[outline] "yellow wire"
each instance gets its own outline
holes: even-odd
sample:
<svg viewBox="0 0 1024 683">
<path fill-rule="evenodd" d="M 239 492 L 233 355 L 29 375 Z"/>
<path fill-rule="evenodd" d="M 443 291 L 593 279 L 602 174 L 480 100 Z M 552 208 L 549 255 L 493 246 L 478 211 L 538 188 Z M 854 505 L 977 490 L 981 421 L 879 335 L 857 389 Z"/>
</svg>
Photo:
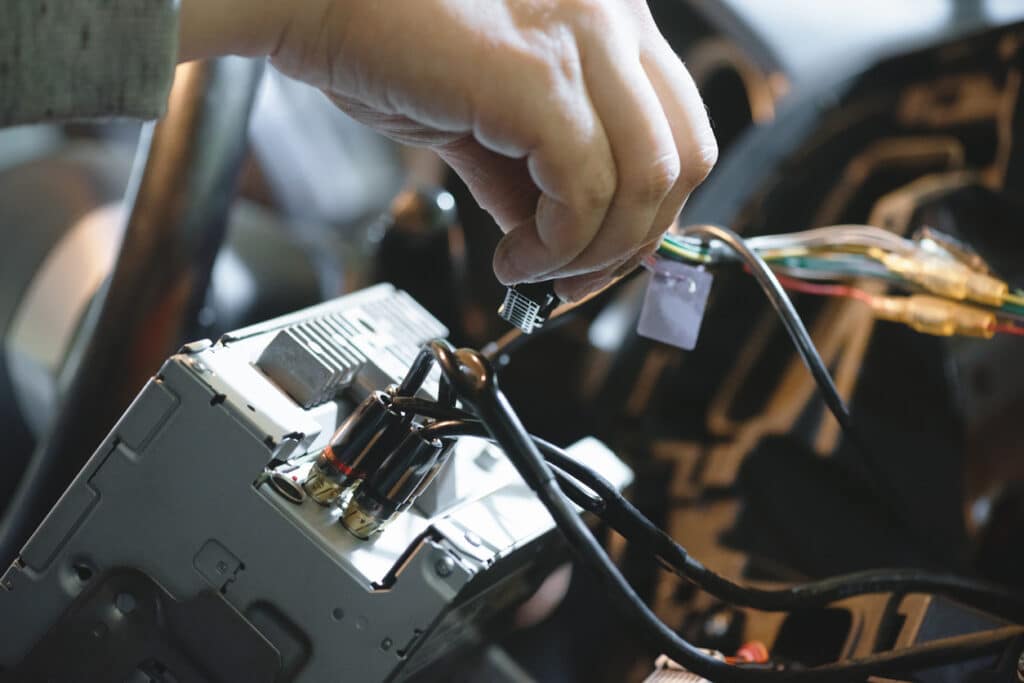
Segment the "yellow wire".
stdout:
<svg viewBox="0 0 1024 683">
<path fill-rule="evenodd" d="M 811 257 L 828 258 L 832 256 L 852 255 L 861 255 L 877 260 L 885 253 L 880 251 L 874 254 L 870 253 L 872 248 L 859 245 L 844 245 L 829 246 L 793 247 L 763 250 L 758 253 L 766 260 L 775 260 L 793 257 Z"/>
<path fill-rule="evenodd" d="M 1005 303 L 1010 304 L 1016 306 L 1024 306 L 1024 296 L 1014 294 L 1006 293 L 1003 298 Z"/>
<path fill-rule="evenodd" d="M 708 255 L 697 254 L 681 248 L 665 240 L 661 242 L 660 248 L 670 252 L 689 261 L 703 263 L 710 263 L 712 258 Z"/>
<path fill-rule="evenodd" d="M 793 257 L 801 257 L 811 255 L 811 251 L 803 247 L 794 247 L 790 248 L 771 249 L 758 252 L 766 260 L 775 260 Z"/>
</svg>

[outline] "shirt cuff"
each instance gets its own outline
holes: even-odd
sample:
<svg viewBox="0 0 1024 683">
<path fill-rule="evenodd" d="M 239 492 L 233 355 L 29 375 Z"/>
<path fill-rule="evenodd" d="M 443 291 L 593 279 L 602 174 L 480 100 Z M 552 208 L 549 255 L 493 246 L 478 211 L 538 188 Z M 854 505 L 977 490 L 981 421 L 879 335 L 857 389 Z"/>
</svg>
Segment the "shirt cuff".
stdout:
<svg viewBox="0 0 1024 683">
<path fill-rule="evenodd" d="M 81 118 L 130 117 L 148 119 L 163 115 L 177 59 L 178 0 L 7 0 L 0 3 L 0 125 Z"/>
</svg>

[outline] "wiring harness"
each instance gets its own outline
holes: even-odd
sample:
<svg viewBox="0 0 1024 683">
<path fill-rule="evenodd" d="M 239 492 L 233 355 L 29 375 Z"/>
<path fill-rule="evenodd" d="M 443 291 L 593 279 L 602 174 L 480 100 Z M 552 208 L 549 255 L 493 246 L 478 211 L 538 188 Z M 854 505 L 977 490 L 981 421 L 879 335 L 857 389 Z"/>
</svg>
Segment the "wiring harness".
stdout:
<svg viewBox="0 0 1024 683">
<path fill-rule="evenodd" d="M 392 401 L 394 409 L 431 419 L 423 428 L 424 438 L 443 439 L 463 434 L 490 438 L 502 448 L 517 470 L 545 506 L 581 562 L 598 576 L 619 608 L 640 627 L 643 637 L 655 648 L 698 675 L 723 683 L 754 681 L 850 681 L 870 675 L 895 675 L 1001 652 L 1024 635 L 1024 628 L 1014 625 L 930 642 L 857 659 L 805 668 L 790 664 L 738 664 L 725 662 L 684 640 L 659 620 L 627 582 L 580 517 L 574 504 L 597 515 L 631 541 L 648 549 L 664 566 L 723 600 L 764 610 L 790 610 L 822 605 L 863 593 L 895 591 L 939 593 L 1019 623 L 1024 616 L 1024 598 L 999 587 L 961 577 L 911 570 L 882 570 L 862 572 L 779 590 L 765 590 L 740 586 L 706 568 L 632 506 L 611 484 L 555 446 L 529 434 L 498 385 L 496 374 L 488 359 L 473 349 L 455 349 L 443 341 L 434 341 L 422 350 Z M 414 397 L 435 362 L 442 370 L 439 402 Z M 469 411 L 457 408 L 459 400 Z"/>
<path fill-rule="evenodd" d="M 987 339 L 999 333 L 1024 336 L 1024 291 L 1012 291 L 1006 282 L 995 276 L 982 258 L 967 246 L 930 228 L 909 239 L 877 227 L 863 225 L 836 225 L 802 232 L 752 237 L 743 243 L 769 265 L 784 288 L 814 295 L 851 298 L 868 306 L 876 318 L 905 324 L 920 332 L 940 336 L 960 335 Z M 729 241 L 714 233 L 723 229 L 712 226 L 692 226 L 666 233 L 653 259 L 667 259 L 693 264 L 714 264 L 744 259 Z M 878 295 L 848 284 L 817 284 L 821 281 L 873 280 L 909 292 L 909 296 Z"/>
<path fill-rule="evenodd" d="M 851 681 L 871 675 L 897 675 L 996 653 L 1024 640 L 1024 628 L 1015 625 L 939 640 L 857 659 L 806 668 L 791 664 L 737 664 L 724 661 L 692 645 L 663 624 L 632 589 L 578 516 L 574 505 L 597 516 L 627 540 L 649 551 L 661 565 L 723 601 L 764 611 L 788 611 L 820 606 L 857 595 L 883 592 L 926 593 L 942 595 L 1017 623 L 1024 623 L 1024 596 L 994 585 L 957 576 L 910 569 L 871 570 L 773 590 L 742 586 L 706 568 L 665 532 L 651 522 L 600 475 L 572 459 L 558 447 L 528 433 L 500 389 L 489 359 L 507 351 L 510 341 L 502 339 L 482 353 L 434 342 L 424 349 L 393 401 L 394 408 L 433 419 L 423 430 L 425 437 L 442 439 L 460 435 L 484 437 L 497 442 L 546 507 L 579 559 L 598 575 L 621 610 L 634 619 L 651 645 L 694 673 L 722 683 L 753 681 Z M 668 233 L 646 265 L 656 267 L 658 258 L 700 265 L 740 261 L 761 286 L 814 378 L 828 408 L 863 455 L 869 470 L 873 464 L 827 369 L 785 290 L 858 300 L 869 307 L 876 318 L 903 323 L 920 332 L 943 336 L 962 335 L 989 339 L 997 333 L 1024 335 L 1024 292 L 1010 290 L 971 249 L 930 229 L 911 240 L 872 226 L 846 225 L 745 240 L 727 228 L 700 224 Z M 439 402 L 413 397 L 434 361 L 442 368 Z M 879 295 L 848 283 L 852 280 L 878 282 L 909 292 L 904 296 Z M 884 491 L 878 491 L 880 501 L 893 501 Z M 868 484 L 882 486 L 873 475 Z M 469 411 L 455 407 L 459 399 Z"/>
</svg>

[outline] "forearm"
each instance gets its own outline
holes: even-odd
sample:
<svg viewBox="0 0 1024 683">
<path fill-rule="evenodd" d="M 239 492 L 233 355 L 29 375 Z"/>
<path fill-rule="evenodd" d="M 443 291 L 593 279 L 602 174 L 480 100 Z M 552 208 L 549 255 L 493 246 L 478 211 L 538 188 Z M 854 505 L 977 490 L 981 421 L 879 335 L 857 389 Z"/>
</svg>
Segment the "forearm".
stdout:
<svg viewBox="0 0 1024 683">
<path fill-rule="evenodd" d="M 292 0 L 181 0 L 180 5 L 178 62 L 233 54 L 245 56 L 260 57 L 271 54 L 289 24 L 293 4 Z M 303 13 L 311 13 L 309 1 L 303 4 Z"/>
</svg>

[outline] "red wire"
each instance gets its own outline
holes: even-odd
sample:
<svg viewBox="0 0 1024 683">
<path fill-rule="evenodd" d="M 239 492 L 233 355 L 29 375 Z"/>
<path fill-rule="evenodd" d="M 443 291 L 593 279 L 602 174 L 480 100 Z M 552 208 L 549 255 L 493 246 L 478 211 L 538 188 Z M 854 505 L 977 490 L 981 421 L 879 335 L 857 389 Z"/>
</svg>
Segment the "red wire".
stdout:
<svg viewBox="0 0 1024 683">
<path fill-rule="evenodd" d="M 849 297 L 870 304 L 874 298 L 871 294 L 855 288 L 843 285 L 810 283 L 797 279 L 777 274 L 778 281 L 787 289 L 816 295 Z M 1009 323 L 998 323 L 993 328 L 996 333 L 1024 336 L 1024 326 L 1020 326 Z"/>
<path fill-rule="evenodd" d="M 849 297 L 871 305 L 874 298 L 872 295 L 856 288 L 843 285 L 812 283 L 782 275 L 777 275 L 778 280 L 787 289 L 800 292 L 824 296 Z M 996 333 L 1024 336 L 1024 326 L 1020 326 L 1009 323 L 998 323 L 993 328 Z"/>
<path fill-rule="evenodd" d="M 1024 336 L 1024 326 L 1019 326 L 1008 323 L 1003 323 L 995 325 L 995 330 L 997 333 L 1012 334 L 1010 335 Z"/>
<path fill-rule="evenodd" d="M 872 303 L 875 297 L 867 292 L 847 285 L 812 283 L 782 275 L 775 275 L 780 283 L 787 289 L 804 293 L 822 296 L 842 297 L 851 298 L 868 304 Z"/>
<path fill-rule="evenodd" d="M 862 290 L 847 285 L 814 283 L 775 273 L 778 281 L 788 290 L 820 296 L 843 297 L 857 300 L 869 305 L 873 303 L 875 296 Z M 1020 326 L 1009 323 L 1000 323 L 995 325 L 994 329 L 996 333 L 1024 336 L 1024 326 Z M 745 268 L 749 273 L 749 268 Z"/>
</svg>

